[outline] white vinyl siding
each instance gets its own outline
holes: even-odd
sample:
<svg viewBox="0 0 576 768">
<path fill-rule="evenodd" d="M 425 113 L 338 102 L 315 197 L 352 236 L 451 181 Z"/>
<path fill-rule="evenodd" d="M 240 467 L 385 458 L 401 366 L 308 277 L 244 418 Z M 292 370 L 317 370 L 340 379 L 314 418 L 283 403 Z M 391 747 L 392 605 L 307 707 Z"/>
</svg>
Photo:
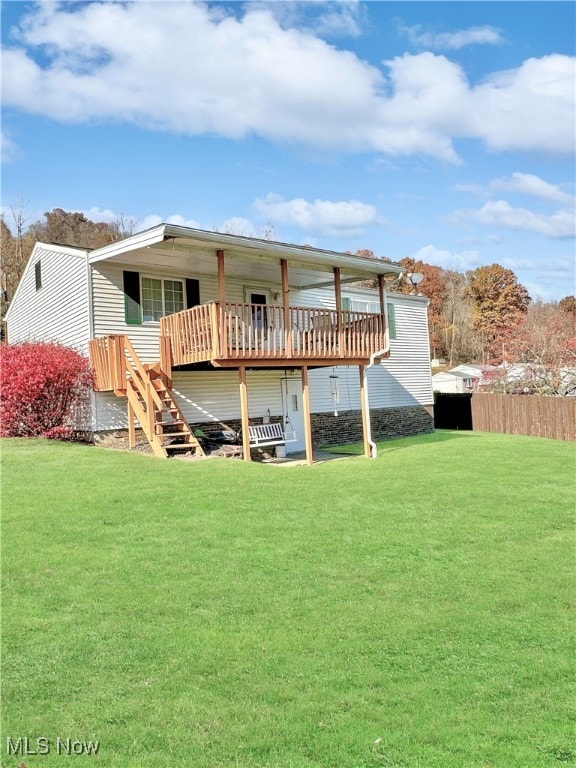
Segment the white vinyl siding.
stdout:
<svg viewBox="0 0 576 768">
<path fill-rule="evenodd" d="M 38 244 L 34 249 L 7 314 L 7 341 L 12 344 L 28 341 L 58 342 L 87 354 L 90 334 L 87 252 L 80 250 Z"/>
<path fill-rule="evenodd" d="M 113 334 L 124 334 L 129 337 L 137 353 L 143 362 L 156 362 L 159 358 L 159 322 L 145 322 L 140 325 L 126 324 L 125 314 L 123 274 L 125 269 L 134 270 L 134 266 L 129 266 L 111 262 L 101 262 L 92 266 L 94 333 L 95 337 Z M 162 281 L 169 286 L 168 300 L 174 305 L 175 299 L 174 282 L 180 285 L 182 300 L 185 304 L 183 279 L 195 275 L 167 275 L 165 271 L 159 272 L 147 267 L 143 277 Z M 201 279 L 200 288 L 201 299 L 203 303 L 209 300 L 205 292 L 206 283 Z M 143 301 L 144 287 L 141 280 L 141 301 Z"/>
</svg>

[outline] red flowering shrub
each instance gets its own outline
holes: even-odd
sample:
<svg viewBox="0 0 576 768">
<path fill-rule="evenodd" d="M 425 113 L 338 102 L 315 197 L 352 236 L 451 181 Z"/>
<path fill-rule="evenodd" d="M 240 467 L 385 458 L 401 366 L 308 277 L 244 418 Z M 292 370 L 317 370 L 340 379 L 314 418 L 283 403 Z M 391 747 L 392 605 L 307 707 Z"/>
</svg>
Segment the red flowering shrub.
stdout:
<svg viewBox="0 0 576 768">
<path fill-rule="evenodd" d="M 0 344 L 0 436 L 42 436 L 50 438 L 64 439 L 72 437 L 73 429 L 70 422 L 73 411 L 92 382 L 88 360 L 76 351 L 57 343 L 28 342 L 18 345 Z"/>
</svg>

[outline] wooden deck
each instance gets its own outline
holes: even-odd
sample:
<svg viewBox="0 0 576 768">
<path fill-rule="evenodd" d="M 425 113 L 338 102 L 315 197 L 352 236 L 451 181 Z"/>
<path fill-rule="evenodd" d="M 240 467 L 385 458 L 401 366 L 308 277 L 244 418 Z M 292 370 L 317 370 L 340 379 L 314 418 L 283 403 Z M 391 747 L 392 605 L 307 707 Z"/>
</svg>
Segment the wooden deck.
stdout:
<svg viewBox="0 0 576 768">
<path fill-rule="evenodd" d="M 386 346 L 386 333 L 385 316 L 381 314 L 303 307 L 212 302 L 164 317 L 161 321 L 161 337 L 170 338 L 171 362 L 173 366 L 207 362 L 219 367 L 257 366 L 362 364 L 368 361 L 371 355 Z"/>
</svg>

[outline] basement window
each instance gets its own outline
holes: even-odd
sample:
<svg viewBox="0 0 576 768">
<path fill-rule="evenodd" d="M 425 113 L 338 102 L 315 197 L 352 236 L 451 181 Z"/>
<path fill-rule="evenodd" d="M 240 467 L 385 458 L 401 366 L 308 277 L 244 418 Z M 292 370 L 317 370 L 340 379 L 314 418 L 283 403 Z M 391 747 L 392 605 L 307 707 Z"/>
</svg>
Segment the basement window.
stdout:
<svg viewBox="0 0 576 768">
<path fill-rule="evenodd" d="M 42 288 L 41 261 L 37 261 L 35 264 L 35 286 L 36 292 Z"/>
</svg>

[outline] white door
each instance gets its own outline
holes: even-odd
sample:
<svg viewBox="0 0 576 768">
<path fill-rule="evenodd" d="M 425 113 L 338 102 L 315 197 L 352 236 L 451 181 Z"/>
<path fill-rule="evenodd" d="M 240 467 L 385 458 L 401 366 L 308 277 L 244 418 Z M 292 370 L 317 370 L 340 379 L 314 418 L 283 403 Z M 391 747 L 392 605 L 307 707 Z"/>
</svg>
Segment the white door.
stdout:
<svg viewBox="0 0 576 768">
<path fill-rule="evenodd" d="M 304 422 L 302 407 L 302 385 L 300 379 L 295 378 L 293 379 L 283 379 L 283 390 L 284 426 L 285 432 L 294 432 L 297 439 L 293 442 L 286 443 L 286 453 L 305 451 Z"/>
</svg>

